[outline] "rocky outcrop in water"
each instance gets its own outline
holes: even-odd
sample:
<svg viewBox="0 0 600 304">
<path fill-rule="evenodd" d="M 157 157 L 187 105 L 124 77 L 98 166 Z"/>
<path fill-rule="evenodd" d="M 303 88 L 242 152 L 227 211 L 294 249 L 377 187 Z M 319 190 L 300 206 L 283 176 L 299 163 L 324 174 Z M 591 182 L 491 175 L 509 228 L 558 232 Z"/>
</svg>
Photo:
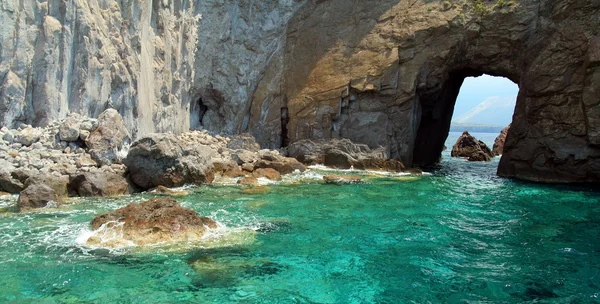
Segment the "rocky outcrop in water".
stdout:
<svg viewBox="0 0 600 304">
<path fill-rule="evenodd" d="M 115 238 L 103 239 L 100 235 L 110 235 L 110 232 L 90 237 L 87 241 L 87 245 L 110 247 L 119 247 L 123 245 L 135 245 L 142 246 L 160 243 L 187 242 L 200 240 L 209 228 L 217 228 L 217 223 L 208 217 L 199 216 L 195 211 L 182 207 L 177 201 L 169 197 L 152 199 L 138 204 L 130 204 L 125 207 L 116 210 L 96 217 L 91 221 L 91 226 L 94 231 L 105 230 L 112 230 L 118 234 Z"/>
<path fill-rule="evenodd" d="M 469 161 L 490 161 L 494 156 L 492 152 L 487 145 L 483 142 L 470 135 L 468 131 L 464 131 L 462 135 L 458 139 L 451 152 L 451 157 L 458 157 L 465 158 Z"/>
<path fill-rule="evenodd" d="M 510 126 L 511 125 L 509 125 L 501 131 L 499 135 L 496 138 L 494 142 L 492 151 L 495 157 L 496 156 L 501 156 L 503 153 L 504 147 Z"/>
<path fill-rule="evenodd" d="M 382 170 L 396 172 L 401 172 L 406 168 L 400 161 L 388 158 L 386 150 L 382 147 L 373 150 L 368 146 L 364 144 L 358 144 L 346 139 L 339 140 L 334 139 L 330 141 L 321 141 L 301 140 L 294 143 L 287 147 L 288 156 L 293 157 L 307 164 L 324 164 L 325 166 L 342 169 L 347 169 L 352 168 L 364 170 Z"/>
<path fill-rule="evenodd" d="M 362 183 L 362 180 L 360 176 L 356 175 L 327 175 L 323 177 L 323 179 L 326 184 L 335 184 L 339 185 L 350 184 L 355 184 Z"/>
</svg>

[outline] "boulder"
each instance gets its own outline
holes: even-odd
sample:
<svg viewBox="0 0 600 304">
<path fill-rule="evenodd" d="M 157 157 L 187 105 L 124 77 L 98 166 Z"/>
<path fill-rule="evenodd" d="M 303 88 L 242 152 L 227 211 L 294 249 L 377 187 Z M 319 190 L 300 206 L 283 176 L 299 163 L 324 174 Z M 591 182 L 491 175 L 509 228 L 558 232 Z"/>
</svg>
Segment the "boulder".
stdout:
<svg viewBox="0 0 600 304">
<path fill-rule="evenodd" d="M 260 150 L 260 146 L 252 135 L 248 134 L 242 134 L 233 136 L 227 144 L 227 148 L 234 150 L 245 150 L 253 152 L 257 152 Z"/>
<path fill-rule="evenodd" d="M 225 171 L 222 174 L 223 177 L 230 178 L 244 177 L 246 174 L 236 166 L 235 168 L 232 168 Z"/>
<path fill-rule="evenodd" d="M 270 180 L 276 181 L 280 181 L 282 179 L 280 173 L 274 169 L 270 168 L 261 168 L 254 170 L 253 175 L 256 178 L 266 178 Z"/>
<path fill-rule="evenodd" d="M 493 156 L 492 151 L 488 148 L 486 144 L 470 135 L 468 131 L 464 131 L 464 132 L 459 138 L 453 148 L 451 152 L 451 157 L 461 157 L 466 158 L 470 161 L 490 161 Z"/>
<path fill-rule="evenodd" d="M 25 210 L 29 209 L 42 208 L 53 202 L 58 204 L 59 200 L 59 197 L 53 189 L 48 186 L 44 184 L 32 184 L 22 191 L 21 192 L 18 199 L 17 206 L 19 210 Z"/>
<path fill-rule="evenodd" d="M 24 146 L 31 146 L 31 145 L 39 140 L 42 134 L 42 130 L 38 128 L 34 128 L 30 126 L 27 126 L 27 127 L 23 129 L 15 135 L 14 142 L 21 144 Z"/>
<path fill-rule="evenodd" d="M 96 231 L 100 229 L 110 229 L 118 226 L 122 234 L 121 242 L 140 246 L 161 243 L 187 242 L 200 240 L 208 228 L 217 228 L 217 223 L 208 217 L 199 216 L 195 211 L 182 207 L 177 201 L 169 197 L 152 199 L 138 204 L 131 204 L 111 212 L 98 216 L 91 221 L 91 228 Z M 98 237 L 94 236 L 87 240 L 89 245 L 110 246 L 115 243 L 105 243 Z"/>
<path fill-rule="evenodd" d="M 281 174 L 289 174 L 294 172 L 297 170 L 303 173 L 307 168 L 297 160 L 293 158 L 280 158 L 280 161 L 271 161 L 263 160 L 257 161 L 254 165 L 254 169 L 267 168 L 271 168 L 277 171 Z"/>
<path fill-rule="evenodd" d="M 24 188 L 24 183 L 13 175 L 15 168 L 9 163 L 3 160 L 0 160 L 0 191 L 3 191 L 14 194 L 20 193 Z"/>
<path fill-rule="evenodd" d="M 46 174 L 35 174 L 37 175 L 32 175 L 26 180 L 25 184 L 25 189 L 35 185 L 43 185 L 47 186 L 53 190 L 57 198 L 61 200 L 68 196 L 68 191 L 69 177 L 64 175 Z"/>
<path fill-rule="evenodd" d="M 287 156 L 295 158 L 306 165 L 323 164 L 324 162 L 324 155 L 322 150 L 323 142 L 316 142 L 306 139 L 291 143 L 287 148 Z"/>
<path fill-rule="evenodd" d="M 337 185 L 346 184 L 354 184 L 361 183 L 362 181 L 361 177 L 357 175 L 327 175 L 323 177 L 323 179 L 327 184 L 339 184 Z"/>
<path fill-rule="evenodd" d="M 324 165 L 330 167 L 341 169 L 347 169 L 351 168 L 355 160 L 352 156 L 347 153 L 337 149 L 330 149 L 325 152 L 324 157 Z"/>
<path fill-rule="evenodd" d="M 69 116 L 60 125 L 58 134 L 60 139 L 67 142 L 78 141 L 80 134 L 80 121 L 77 117 L 73 116 Z"/>
<path fill-rule="evenodd" d="M 214 178 L 214 173 L 211 159 L 216 152 L 208 147 L 197 143 L 179 140 L 175 135 L 169 134 L 152 134 L 141 138 L 132 144 L 128 155 L 124 161 L 130 172 L 130 178 L 136 185 L 145 190 L 151 189 L 160 185 L 168 187 L 178 187 L 187 184 L 200 184 L 211 183 Z"/>
<path fill-rule="evenodd" d="M 259 160 L 261 156 L 257 153 L 246 150 L 235 150 L 231 155 L 231 156 L 235 162 L 236 161 L 238 165 L 242 165 L 248 163 L 253 163 Z"/>
<path fill-rule="evenodd" d="M 76 164 L 77 168 L 88 167 L 97 167 L 98 163 L 94 160 L 92 158 L 88 153 L 81 155 L 77 160 L 75 164 Z"/>
<path fill-rule="evenodd" d="M 501 133 L 497 136 L 493 145 L 493 147 L 492 151 L 494 156 L 498 156 L 502 155 L 504 148 L 504 147 L 506 140 L 507 135 L 510 128 L 510 125 L 509 125 L 501 131 Z"/>
<path fill-rule="evenodd" d="M 129 194 L 129 186 L 125 177 L 114 173 L 97 171 L 99 172 L 88 172 L 78 175 L 71 179 L 69 186 L 70 192 L 81 197 L 114 197 Z"/>
<path fill-rule="evenodd" d="M 108 109 L 101 114 L 98 119 L 98 128 L 92 132 L 86 140 L 86 144 L 93 159 L 100 165 L 109 165 L 113 163 L 121 163 L 123 156 L 120 152 L 124 149 L 126 149 L 131 139 L 123 120 L 120 114 L 115 109 Z"/>
</svg>

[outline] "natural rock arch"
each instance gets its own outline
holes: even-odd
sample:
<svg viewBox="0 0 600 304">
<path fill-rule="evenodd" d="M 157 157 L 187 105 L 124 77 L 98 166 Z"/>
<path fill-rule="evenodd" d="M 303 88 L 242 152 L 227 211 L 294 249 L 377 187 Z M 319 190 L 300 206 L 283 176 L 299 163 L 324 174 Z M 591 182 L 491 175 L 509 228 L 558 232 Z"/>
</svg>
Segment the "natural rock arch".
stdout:
<svg viewBox="0 0 600 304">
<path fill-rule="evenodd" d="M 465 77 L 486 74 L 506 77 L 521 86 L 513 122 L 498 171 L 499 175 L 544 182 L 600 182 L 600 20 L 600 3 L 589 0 L 524 0 L 507 6 L 505 1 L 497 3 L 463 2 L 464 6 L 397 1 L 351 1 L 334 0 L 325 2 L 309 0 L 288 24 L 287 46 L 281 68 L 283 72 L 281 86 L 285 96 L 281 97 L 289 111 L 288 137 L 292 142 L 303 138 L 320 138 L 345 137 L 370 144 L 387 146 L 390 157 L 397 158 L 409 165 L 428 166 L 438 161 L 448 129 L 458 91 Z"/>
</svg>

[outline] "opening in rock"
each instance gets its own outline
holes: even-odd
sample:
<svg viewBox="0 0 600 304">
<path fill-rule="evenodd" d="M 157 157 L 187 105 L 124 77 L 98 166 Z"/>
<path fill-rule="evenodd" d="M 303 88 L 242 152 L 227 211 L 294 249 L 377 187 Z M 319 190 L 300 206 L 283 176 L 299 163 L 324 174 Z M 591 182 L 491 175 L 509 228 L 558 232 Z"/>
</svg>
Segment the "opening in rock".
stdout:
<svg viewBox="0 0 600 304">
<path fill-rule="evenodd" d="M 203 126 L 203 119 L 208 109 L 208 108 L 203 102 L 202 98 L 198 98 L 197 102 L 193 103 L 192 104 L 190 110 L 190 125 L 191 129 L 201 129 Z"/>
<path fill-rule="evenodd" d="M 519 89 L 517 85 L 507 78 L 485 75 L 480 72 L 469 69 L 465 69 L 451 73 L 447 81 L 439 89 L 421 92 L 420 99 L 422 110 L 422 116 L 415 144 L 413 164 L 420 167 L 430 167 L 439 163 L 441 154 L 444 146 L 450 151 L 464 131 L 469 131 L 469 133 L 492 149 L 496 138 L 504 128 L 511 124 Z"/>
</svg>

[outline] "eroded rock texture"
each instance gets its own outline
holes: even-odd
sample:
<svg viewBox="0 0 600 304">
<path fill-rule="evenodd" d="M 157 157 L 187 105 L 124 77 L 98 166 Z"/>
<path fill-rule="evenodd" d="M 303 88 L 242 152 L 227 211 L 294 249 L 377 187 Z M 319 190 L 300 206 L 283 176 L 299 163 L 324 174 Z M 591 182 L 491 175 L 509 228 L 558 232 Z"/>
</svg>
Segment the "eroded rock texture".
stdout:
<svg viewBox="0 0 600 304">
<path fill-rule="evenodd" d="M 266 75 L 265 66 L 273 60 L 280 60 L 286 23 L 294 11 L 303 1 L 296 0 L 262 1 L 243 1 L 201 0 L 132 1 L 110 0 L 94 1 L 72 0 L 27 1 L 5 0 L 0 5 L 0 124 L 15 129 L 21 122 L 43 127 L 55 120 L 65 118 L 69 110 L 95 118 L 107 108 L 118 109 L 134 138 L 154 132 L 183 132 L 193 128 L 203 127 L 216 132 L 237 133 L 247 128 L 251 105 L 249 96 L 255 91 L 258 81 Z"/>
<path fill-rule="evenodd" d="M 275 148 L 303 139 L 347 138 L 374 148 L 383 145 L 387 157 L 398 159 L 408 166 L 426 167 L 437 163 L 448 131 L 455 101 L 464 77 L 488 74 L 507 77 L 521 86 L 513 124 L 498 171 L 500 175 L 539 181 L 600 181 L 600 2 L 595 0 L 443 1 L 358 0 L 200 1 L 116 1 L 49 0 L 45 2 L 7 0 L 0 4 L 0 124 L 12 127 L 24 122 L 41 127 L 71 111 L 95 118 L 107 108 L 117 108 L 134 140 L 153 132 L 183 132 L 195 127 L 232 134 L 248 132 L 255 136 L 262 147 Z"/>
<path fill-rule="evenodd" d="M 387 148 L 388 157 L 399 159 L 409 166 L 429 166 L 438 162 L 448 131 L 456 98 L 465 77 L 486 74 L 507 77 L 521 86 L 514 119 L 498 171 L 500 175 L 538 181 L 600 181 L 600 2 L 589 0 L 558 0 L 486 1 L 450 1 L 426 3 L 419 1 L 363 1 L 332 0 L 328 1 L 311 1 L 302 6 L 289 23 L 284 59 L 280 67 L 271 69 L 283 69 L 283 77 L 280 81 L 281 91 L 263 92 L 259 89 L 253 98 L 255 102 L 269 96 L 285 110 L 287 141 L 293 142 L 302 139 L 324 139 L 342 137 L 374 147 L 381 145 Z"/>
</svg>

